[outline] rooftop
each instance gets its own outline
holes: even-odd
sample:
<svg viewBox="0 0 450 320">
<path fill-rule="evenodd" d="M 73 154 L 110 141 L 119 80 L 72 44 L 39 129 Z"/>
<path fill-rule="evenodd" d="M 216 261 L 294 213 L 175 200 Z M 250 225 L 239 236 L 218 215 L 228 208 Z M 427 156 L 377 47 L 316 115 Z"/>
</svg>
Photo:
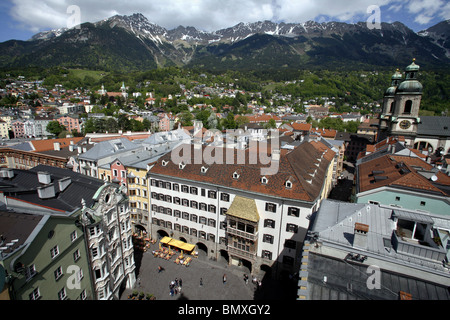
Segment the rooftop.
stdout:
<svg viewBox="0 0 450 320">
<path fill-rule="evenodd" d="M 434 171 L 432 166 L 420 158 L 415 157 L 392 155 L 387 154 L 383 156 L 376 158 L 358 165 L 358 193 L 386 186 L 395 187 L 401 187 L 434 194 L 448 196 L 448 186 L 450 186 L 450 177 L 438 171 Z M 427 175 L 427 172 L 431 174 L 429 179 Z M 434 181 L 430 178 L 435 175 Z"/>
<path fill-rule="evenodd" d="M 446 251 L 444 247 L 425 243 L 432 240 L 424 238 L 424 243 L 405 240 L 396 234 L 396 230 L 400 228 L 400 223 L 395 220 L 400 219 L 425 224 L 433 229 L 440 229 L 441 221 L 431 216 L 413 211 L 377 205 L 348 203 L 328 200 L 324 200 L 312 224 L 311 230 L 316 236 L 315 241 L 319 241 L 322 247 L 329 247 L 331 251 L 321 250 L 336 258 L 340 258 L 338 252 L 345 257 L 345 253 L 357 253 L 366 256 L 367 265 L 375 264 L 382 269 L 404 276 L 427 279 L 427 281 L 440 281 L 444 284 L 450 285 L 450 274 L 449 270 L 443 263 Z M 356 243 L 356 236 L 355 227 L 356 223 L 368 226 L 366 234 L 366 247 L 361 249 Z M 416 248 L 415 252 L 407 250 L 400 243 Z M 444 246 L 446 240 L 442 239 Z M 442 228 L 448 226 L 444 224 Z"/>
<path fill-rule="evenodd" d="M 0 211 L 0 247 L 1 248 L 0 260 L 10 253 L 14 252 L 17 249 L 24 245 L 32 233 L 33 231 L 44 218 L 43 216 L 39 215 L 12 212 Z"/>
<path fill-rule="evenodd" d="M 271 161 L 267 164 L 263 164 L 261 154 L 271 157 L 275 153 L 269 148 L 267 153 L 262 152 L 261 146 L 258 150 L 238 150 L 230 148 L 212 147 L 202 146 L 201 155 L 211 155 L 211 159 L 202 158 L 200 163 L 195 162 L 196 151 L 194 145 L 181 145 L 171 153 L 161 157 L 150 171 L 149 175 L 156 174 L 165 175 L 188 180 L 252 192 L 280 197 L 314 202 L 320 194 L 328 167 L 334 157 L 335 153 L 321 142 L 305 142 L 290 152 L 284 149 L 280 151 L 280 159 Z M 179 163 L 173 163 L 171 155 L 175 154 L 184 159 L 184 152 L 187 152 L 186 156 L 189 160 L 184 167 Z M 275 174 L 266 176 L 267 180 L 263 182 L 262 169 L 269 169 L 272 164 L 277 170 Z M 287 181 L 291 182 L 290 188 L 285 185 Z M 202 166 L 208 170 L 202 170 Z"/>
<path fill-rule="evenodd" d="M 11 178 L 4 177 L 0 179 L 0 190 L 5 196 L 13 198 L 25 203 L 31 203 L 44 209 L 48 209 L 59 212 L 62 214 L 68 214 L 81 207 L 81 200 L 84 199 L 89 207 L 93 202 L 92 197 L 99 187 L 103 185 L 103 181 L 93 178 L 65 169 L 42 165 L 40 165 L 29 170 L 11 169 L 14 174 Z M 40 196 L 38 188 L 47 186 L 51 184 L 54 185 L 55 196 L 44 197 Z M 49 174 L 49 184 L 40 183 L 37 175 L 41 172 L 45 172 Z M 60 187 L 60 181 L 66 181 L 67 183 L 64 187 Z"/>
</svg>

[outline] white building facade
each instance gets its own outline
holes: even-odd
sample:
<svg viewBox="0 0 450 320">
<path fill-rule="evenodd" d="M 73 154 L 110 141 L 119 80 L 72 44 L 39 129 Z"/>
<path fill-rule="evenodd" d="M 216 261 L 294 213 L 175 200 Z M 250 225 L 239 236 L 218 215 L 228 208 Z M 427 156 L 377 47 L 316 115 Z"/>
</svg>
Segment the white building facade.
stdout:
<svg viewBox="0 0 450 320">
<path fill-rule="evenodd" d="M 318 208 L 324 193 L 326 173 L 333 161 L 324 160 L 319 164 L 320 172 L 308 182 L 303 179 L 301 170 L 292 170 L 288 164 L 305 151 L 301 148 L 289 157 L 283 154 L 279 160 L 280 166 L 279 172 L 272 176 L 261 176 L 258 165 L 202 164 L 175 164 L 169 161 L 170 155 L 162 157 L 148 173 L 151 217 L 151 234 L 153 238 L 167 236 L 196 245 L 200 254 L 205 254 L 212 259 L 225 259 L 230 264 L 247 266 L 253 275 L 262 271 L 277 276 L 293 274 L 299 267 L 298 259 L 309 224 L 310 217 Z M 312 184 L 315 190 L 314 194 L 305 195 L 305 184 Z"/>
<path fill-rule="evenodd" d="M 97 300 L 108 300 L 119 299 L 119 292 L 121 288 L 125 287 L 129 289 L 133 287 L 136 281 L 135 274 L 135 267 L 131 225 L 128 201 L 122 190 L 115 185 L 105 183 L 96 193 L 93 198 L 95 202 L 90 208 L 83 206 L 82 211 L 82 223 L 85 229 L 87 245 L 88 245 L 94 285 L 94 293 Z"/>
</svg>

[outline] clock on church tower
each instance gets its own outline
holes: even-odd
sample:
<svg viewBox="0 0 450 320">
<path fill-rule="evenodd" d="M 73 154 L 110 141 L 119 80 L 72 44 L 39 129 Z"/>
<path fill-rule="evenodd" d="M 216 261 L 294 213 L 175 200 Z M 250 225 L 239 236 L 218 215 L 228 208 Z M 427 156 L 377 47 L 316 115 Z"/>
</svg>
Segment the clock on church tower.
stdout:
<svg viewBox="0 0 450 320">
<path fill-rule="evenodd" d="M 411 126 L 411 122 L 407 120 L 402 120 L 404 121 L 401 121 L 399 125 L 401 129 L 406 130 L 410 128 Z"/>
</svg>

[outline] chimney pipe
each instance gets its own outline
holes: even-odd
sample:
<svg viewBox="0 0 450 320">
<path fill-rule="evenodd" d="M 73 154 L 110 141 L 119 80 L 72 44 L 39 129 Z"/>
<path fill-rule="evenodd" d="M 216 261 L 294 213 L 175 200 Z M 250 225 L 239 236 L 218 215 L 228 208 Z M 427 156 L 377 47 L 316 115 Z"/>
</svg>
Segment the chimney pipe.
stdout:
<svg viewBox="0 0 450 320">
<path fill-rule="evenodd" d="M 369 225 L 364 224 L 360 223 L 355 223 L 354 232 L 353 246 L 359 248 L 363 249 L 367 249 L 368 240 L 367 239 L 369 229 Z"/>
</svg>

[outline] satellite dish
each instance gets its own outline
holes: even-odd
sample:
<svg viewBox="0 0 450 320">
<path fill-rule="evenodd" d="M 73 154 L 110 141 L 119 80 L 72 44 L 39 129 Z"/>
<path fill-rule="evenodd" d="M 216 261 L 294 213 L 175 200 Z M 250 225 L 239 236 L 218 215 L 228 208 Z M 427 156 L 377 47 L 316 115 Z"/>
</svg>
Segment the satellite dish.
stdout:
<svg viewBox="0 0 450 320">
<path fill-rule="evenodd" d="M 432 181 L 435 182 L 439 179 L 438 178 L 436 175 L 433 175 L 431 178 Z"/>
</svg>

